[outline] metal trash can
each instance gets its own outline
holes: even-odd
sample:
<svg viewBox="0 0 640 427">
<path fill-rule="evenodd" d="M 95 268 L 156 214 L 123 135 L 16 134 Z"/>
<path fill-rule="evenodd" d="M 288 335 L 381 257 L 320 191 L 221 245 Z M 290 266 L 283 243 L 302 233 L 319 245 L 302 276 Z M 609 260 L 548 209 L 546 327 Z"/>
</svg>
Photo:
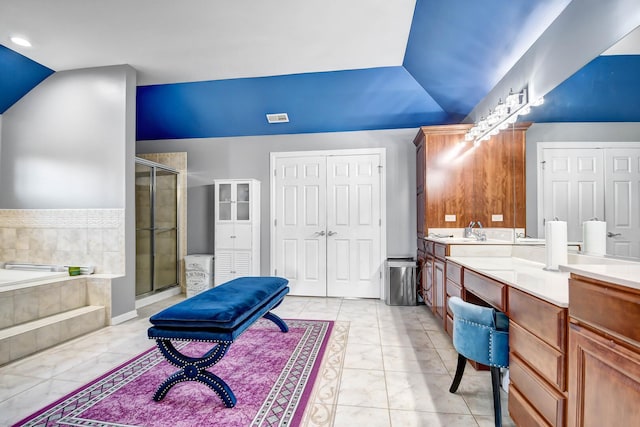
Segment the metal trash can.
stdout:
<svg viewBox="0 0 640 427">
<path fill-rule="evenodd" d="M 185 256 L 186 296 L 188 298 L 213 287 L 213 255 L 205 254 L 194 254 Z"/>
<path fill-rule="evenodd" d="M 386 261 L 385 286 L 386 304 L 389 305 L 408 306 L 417 304 L 416 275 L 416 263 L 414 259 L 410 258 L 388 258 Z"/>
</svg>

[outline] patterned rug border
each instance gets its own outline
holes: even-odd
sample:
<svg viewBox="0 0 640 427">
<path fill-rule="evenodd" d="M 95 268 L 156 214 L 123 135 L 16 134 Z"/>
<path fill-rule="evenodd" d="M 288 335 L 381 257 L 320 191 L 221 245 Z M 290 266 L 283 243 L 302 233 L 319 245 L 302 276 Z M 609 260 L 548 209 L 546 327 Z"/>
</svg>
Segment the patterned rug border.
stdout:
<svg viewBox="0 0 640 427">
<path fill-rule="evenodd" d="M 320 372 L 315 382 L 301 422 L 299 427 L 331 427 L 334 423 L 337 403 L 344 363 L 349 332 L 350 325 L 350 321 L 334 321 L 332 332 L 329 337 L 329 341 L 320 365 Z"/>
<path fill-rule="evenodd" d="M 308 423 L 307 418 L 312 419 L 310 408 L 315 406 L 319 391 L 326 386 L 327 370 L 336 370 L 336 362 L 340 363 L 337 371 L 341 372 L 344 355 L 344 349 L 346 342 L 344 338 L 344 324 L 347 323 L 347 335 L 348 333 L 348 322 L 339 322 L 327 320 L 301 319 L 284 319 L 290 325 L 296 322 L 315 322 L 323 324 L 324 335 L 314 352 L 322 354 L 320 359 L 316 359 L 310 367 L 305 384 L 300 392 L 300 396 L 289 418 L 282 421 L 285 426 L 314 425 Z M 13 427 L 28 426 L 44 414 L 61 405 L 67 405 L 66 401 L 78 399 L 78 396 L 91 391 L 93 387 L 146 358 L 151 357 L 158 348 L 154 346 L 133 357 L 89 382 L 14 424 Z M 260 425 L 260 415 L 269 411 L 269 401 L 273 401 L 272 390 L 251 425 L 256 426 Z M 177 348 L 188 345 L 189 342 L 176 343 Z M 292 355 L 291 360 L 299 349 L 297 347 Z M 306 403 L 305 408 L 298 403 Z M 333 420 L 334 407 L 330 420 Z M 48 423 L 32 425 L 51 425 Z M 323 380 L 323 384 L 319 384 L 319 380 Z M 333 404 L 337 398 L 336 392 Z M 339 374 L 337 380 L 339 385 Z M 309 334 L 308 329 L 305 335 Z M 340 357 L 340 347 L 342 353 Z"/>
</svg>

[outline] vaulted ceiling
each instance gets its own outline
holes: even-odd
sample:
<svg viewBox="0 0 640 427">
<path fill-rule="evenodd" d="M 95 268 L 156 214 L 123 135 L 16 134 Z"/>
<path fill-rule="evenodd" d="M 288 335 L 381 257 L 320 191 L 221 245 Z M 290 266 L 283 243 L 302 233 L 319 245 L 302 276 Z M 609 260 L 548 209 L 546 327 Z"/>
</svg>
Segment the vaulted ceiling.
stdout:
<svg viewBox="0 0 640 427">
<path fill-rule="evenodd" d="M 592 0 L 542 0 L 532 1 L 486 0 L 326 0 L 322 2 L 237 0 L 225 2 L 205 0 L 111 0 L 107 2 L 80 0 L 3 0 L 0 4 L 0 114 L 54 71 L 130 63 L 138 72 L 137 113 L 137 139 L 188 138 L 402 128 L 462 122 L 523 57 L 564 10 Z M 547 94 L 545 106 L 530 117 L 537 121 L 640 121 L 640 38 L 636 30 L 621 47 L 595 59 Z M 268 124 L 264 114 L 287 112 L 289 123 Z M 32 47 L 18 47 L 8 40 L 15 34 L 30 39 Z M 640 19 L 640 4 L 634 10 L 620 10 Z M 623 0 L 614 3 L 634 4 Z"/>
</svg>

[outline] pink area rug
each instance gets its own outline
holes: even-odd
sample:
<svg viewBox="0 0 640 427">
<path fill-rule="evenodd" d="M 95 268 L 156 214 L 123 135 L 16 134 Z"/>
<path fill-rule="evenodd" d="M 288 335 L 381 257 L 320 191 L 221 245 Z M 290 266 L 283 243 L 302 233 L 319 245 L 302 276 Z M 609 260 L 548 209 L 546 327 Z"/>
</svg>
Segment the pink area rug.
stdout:
<svg viewBox="0 0 640 427">
<path fill-rule="evenodd" d="M 155 402 L 152 398 L 158 386 L 177 369 L 168 363 L 155 347 L 145 352 L 18 423 L 13 426 L 90 426 L 121 427 L 126 426 L 169 427 L 218 426 L 230 427 L 251 426 L 299 426 L 334 323 L 329 321 L 286 320 L 290 331 L 284 334 L 272 322 L 262 319 L 242 334 L 230 347 L 223 359 L 209 370 L 226 381 L 237 397 L 237 405 L 228 409 L 213 391 L 204 385 L 196 382 L 183 382 L 173 387 L 161 402 Z M 203 354 L 212 347 L 211 343 L 180 343 L 183 354 L 194 355 Z"/>
</svg>

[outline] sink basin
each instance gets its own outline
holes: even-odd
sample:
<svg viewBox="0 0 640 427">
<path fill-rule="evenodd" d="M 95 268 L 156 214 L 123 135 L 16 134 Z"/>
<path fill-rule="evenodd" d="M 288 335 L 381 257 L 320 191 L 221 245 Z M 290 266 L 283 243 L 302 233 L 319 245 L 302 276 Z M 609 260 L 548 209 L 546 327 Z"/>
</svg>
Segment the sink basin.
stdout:
<svg viewBox="0 0 640 427">
<path fill-rule="evenodd" d="M 455 237 L 447 237 L 443 238 L 435 238 L 444 243 L 459 243 L 474 242 L 479 241 L 475 238 Z"/>
<path fill-rule="evenodd" d="M 547 241 L 543 238 L 516 238 L 516 242 L 519 243 L 539 244 L 545 244 L 546 242 Z"/>
</svg>

